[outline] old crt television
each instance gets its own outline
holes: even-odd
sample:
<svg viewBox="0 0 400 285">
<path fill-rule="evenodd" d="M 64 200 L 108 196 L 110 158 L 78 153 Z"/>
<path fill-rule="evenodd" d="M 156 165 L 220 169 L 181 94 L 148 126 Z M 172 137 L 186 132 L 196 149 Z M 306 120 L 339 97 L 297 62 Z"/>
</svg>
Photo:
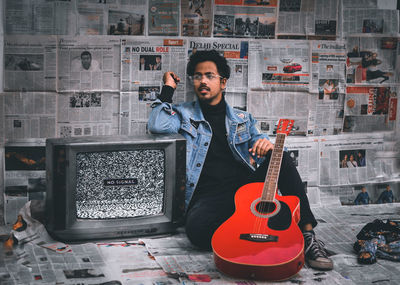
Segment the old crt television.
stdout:
<svg viewBox="0 0 400 285">
<path fill-rule="evenodd" d="M 163 234 L 173 232 L 176 228 L 181 223 L 184 211 L 184 197 L 186 173 L 186 142 L 182 135 L 147 135 L 139 137 L 119 136 L 86 137 L 74 138 L 51 138 L 46 140 L 46 176 L 47 180 L 46 201 L 46 227 L 48 231 L 54 238 L 64 241 L 72 241 L 129 237 Z"/>
</svg>

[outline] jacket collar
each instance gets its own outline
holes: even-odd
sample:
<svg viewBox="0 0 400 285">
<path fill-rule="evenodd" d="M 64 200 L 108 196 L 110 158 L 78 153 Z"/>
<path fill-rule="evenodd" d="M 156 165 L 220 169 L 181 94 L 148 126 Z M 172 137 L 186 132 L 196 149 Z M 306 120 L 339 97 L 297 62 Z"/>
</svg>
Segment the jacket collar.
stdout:
<svg viewBox="0 0 400 285">
<path fill-rule="evenodd" d="M 230 121 L 238 123 L 242 123 L 248 120 L 248 115 L 243 111 L 238 110 L 233 108 L 226 101 L 226 114 L 229 120 Z M 197 100 L 194 103 L 194 111 L 191 115 L 191 119 L 195 120 L 196 121 L 205 121 L 205 119 L 200 106 L 199 99 L 195 99 Z"/>
</svg>

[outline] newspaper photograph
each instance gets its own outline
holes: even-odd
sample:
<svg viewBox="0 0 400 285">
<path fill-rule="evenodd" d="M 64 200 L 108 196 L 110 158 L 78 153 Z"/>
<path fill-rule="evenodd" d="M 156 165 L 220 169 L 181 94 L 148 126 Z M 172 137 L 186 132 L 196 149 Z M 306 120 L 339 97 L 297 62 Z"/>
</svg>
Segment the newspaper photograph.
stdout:
<svg viewBox="0 0 400 285">
<path fill-rule="evenodd" d="M 7 226 L 16 222 L 19 211 L 27 201 L 34 200 L 40 200 L 44 201 L 46 192 L 46 177 L 45 154 L 45 139 L 32 139 L 28 140 L 16 140 L 7 142 L 4 148 L 4 153 L 5 157 L 4 164 L 5 168 L 4 179 L 4 221 Z"/>
<path fill-rule="evenodd" d="M 308 137 L 298 137 L 288 136 L 285 142 L 285 147 L 298 171 L 300 175 L 303 182 L 308 186 L 314 186 L 318 185 L 319 164 L 318 163 L 319 160 L 318 155 L 318 142 L 314 138 Z"/>
<path fill-rule="evenodd" d="M 22 0 L 18 1 L 10 0 L 5 0 L 5 33 L 9 35 L 23 34 L 24 35 L 74 35 L 76 32 L 76 20 L 75 1 L 58 1 L 36 0 Z"/>
<path fill-rule="evenodd" d="M 119 132 L 119 104 L 120 99 L 118 93 L 104 92 L 75 92 L 71 93 L 58 94 L 57 137 L 97 136 L 106 135 L 117 135 Z"/>
<path fill-rule="evenodd" d="M 179 32 L 179 9 L 180 7 L 179 0 L 148 0 L 148 35 L 171 36 L 178 36 Z"/>
<path fill-rule="evenodd" d="M 120 80 L 120 39 L 112 37 L 93 36 L 89 37 L 82 36 L 78 37 L 63 37 L 59 38 L 58 57 L 57 61 L 58 75 L 58 91 L 82 91 L 86 90 L 101 91 L 118 91 Z"/>
<path fill-rule="evenodd" d="M 215 0 L 214 13 L 214 24 L 213 33 L 214 37 L 242 37 L 275 38 L 275 33 L 277 6 L 277 0 L 266 1 L 260 0 L 236 0 L 232 1 L 220 0 Z"/>
<path fill-rule="evenodd" d="M 145 30 L 146 14 L 145 12 L 147 8 L 146 4 L 146 0 L 123 1 L 119 0 L 109 1 L 80 1 L 77 3 L 78 25 L 78 30 L 77 34 L 82 35 L 145 35 Z"/>
<path fill-rule="evenodd" d="M 311 49 L 311 67 L 312 73 L 310 91 L 312 93 L 319 93 L 321 97 L 328 99 L 337 98 L 339 93 L 344 93 L 346 80 L 344 71 L 346 67 L 346 47 L 345 42 L 337 41 L 313 41 Z"/>
<path fill-rule="evenodd" d="M 57 94 L 54 92 L 8 92 L 0 94 L 4 99 L 4 125 L 4 132 L 6 140 L 22 139 L 55 137 L 56 121 L 56 106 Z"/>
<path fill-rule="evenodd" d="M 321 100 L 320 96 L 316 94 L 310 94 L 309 98 L 308 123 L 307 136 L 315 136 L 336 135 L 341 133 L 343 124 L 344 114 L 344 104 L 345 94 L 340 94 L 334 99 L 329 98 L 329 100 Z"/>
<path fill-rule="evenodd" d="M 324 186 L 336 186 L 353 184 L 379 182 L 377 180 L 383 173 L 382 165 L 384 165 L 381 159 L 377 159 L 376 154 L 383 150 L 384 142 L 384 137 L 380 134 L 370 134 L 364 135 L 353 135 L 327 136 L 322 140 L 320 140 L 320 172 L 319 185 Z"/>
<path fill-rule="evenodd" d="M 276 40 L 266 42 L 254 41 L 250 41 L 249 46 L 249 84 L 251 90 L 303 90 L 308 90 L 310 81 L 310 68 L 309 53 L 310 49 L 309 42 L 300 40 L 296 41 L 288 40 Z"/>
<path fill-rule="evenodd" d="M 121 52 L 121 87 L 122 91 L 134 91 L 139 92 L 140 87 L 147 86 L 161 86 L 163 74 L 168 71 L 173 71 L 179 76 L 181 80 L 177 87 L 174 96 L 174 103 L 185 102 L 186 56 L 186 40 L 180 39 L 150 39 L 136 40 L 135 39 L 122 39 Z"/>
<path fill-rule="evenodd" d="M 398 32 L 399 18 L 396 1 L 379 1 L 373 0 L 361 1 L 344 0 L 342 6 L 342 22 L 343 36 L 348 36 L 353 34 L 380 35 L 391 35 L 395 36 Z"/>
<path fill-rule="evenodd" d="M 152 110 L 151 105 L 153 101 L 155 101 L 160 93 L 160 85 L 156 86 L 140 86 L 139 91 L 129 92 L 120 92 L 120 99 L 121 102 L 120 107 L 120 120 L 119 124 L 120 128 L 120 135 L 132 135 L 147 134 L 147 123 L 151 110 Z"/>
<path fill-rule="evenodd" d="M 339 0 L 321 0 L 317 1 L 305 0 L 280 0 L 279 5 L 279 13 L 277 31 L 278 38 L 283 36 L 289 38 L 293 35 L 293 38 L 300 36 L 314 36 L 326 39 L 336 39 L 338 20 L 338 8 Z"/>
<path fill-rule="evenodd" d="M 204 50 L 215 49 L 226 58 L 231 71 L 230 77 L 227 82 L 227 86 L 225 90 L 227 93 L 232 92 L 243 94 L 247 93 L 248 83 L 248 40 L 232 39 L 220 39 L 190 38 L 188 41 L 188 57 L 199 50 Z M 193 89 L 193 83 L 188 79 L 187 90 L 188 98 L 196 98 Z M 247 100 L 244 96 L 240 101 Z"/>
<path fill-rule="evenodd" d="M 187 1 L 181 1 L 181 36 L 200 37 L 210 37 L 212 28 L 212 12 L 213 4 L 211 0 L 191 0 Z"/>
<path fill-rule="evenodd" d="M 360 84 L 383 84 L 396 82 L 396 52 L 398 44 L 398 39 L 394 37 L 347 37 L 347 67 L 346 71 L 347 77 L 346 79 L 347 83 Z"/>
<path fill-rule="evenodd" d="M 4 91 L 56 91 L 56 36 L 37 36 L 25 35 L 23 36 L 6 36 L 4 42 Z"/>
<path fill-rule="evenodd" d="M 257 125 L 260 131 L 269 135 L 274 135 L 276 131 L 275 129 L 280 118 L 292 119 L 295 121 L 291 133 L 293 135 L 300 135 L 305 136 L 307 132 L 308 109 L 309 99 L 308 101 L 309 94 L 305 92 L 292 92 L 270 91 L 264 91 L 262 92 L 259 91 L 255 92 L 249 92 L 247 96 L 247 106 L 248 112 L 250 112 L 257 121 Z"/>
<path fill-rule="evenodd" d="M 398 99 L 397 96 L 397 89 L 393 87 L 370 87 L 348 86 L 346 92 L 346 97 L 344 107 L 344 117 L 343 132 L 372 132 L 394 130 L 396 123 Z"/>
</svg>

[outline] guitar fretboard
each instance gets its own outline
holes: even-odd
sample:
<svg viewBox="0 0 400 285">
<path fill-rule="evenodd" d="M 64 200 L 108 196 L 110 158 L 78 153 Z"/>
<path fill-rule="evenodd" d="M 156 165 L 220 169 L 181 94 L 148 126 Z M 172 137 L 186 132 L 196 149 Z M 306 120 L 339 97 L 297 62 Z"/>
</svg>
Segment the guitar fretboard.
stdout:
<svg viewBox="0 0 400 285">
<path fill-rule="evenodd" d="M 274 147 L 268 169 L 266 178 L 264 184 L 263 190 L 261 198 L 261 201 L 267 202 L 271 202 L 274 200 L 275 194 L 277 187 L 277 183 L 280 171 L 283 153 L 284 142 L 287 134 L 281 133 L 277 135 Z"/>
</svg>

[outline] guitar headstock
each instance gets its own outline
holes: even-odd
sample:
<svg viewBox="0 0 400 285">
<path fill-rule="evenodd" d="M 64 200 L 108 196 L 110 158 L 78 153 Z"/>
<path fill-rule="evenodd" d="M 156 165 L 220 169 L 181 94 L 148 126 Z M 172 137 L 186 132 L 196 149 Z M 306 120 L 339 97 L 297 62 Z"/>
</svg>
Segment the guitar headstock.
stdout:
<svg viewBox="0 0 400 285">
<path fill-rule="evenodd" d="M 282 133 L 287 135 L 288 136 L 294 124 L 294 120 L 286 119 L 280 119 L 277 126 L 276 133 L 277 134 L 278 134 Z"/>
</svg>

